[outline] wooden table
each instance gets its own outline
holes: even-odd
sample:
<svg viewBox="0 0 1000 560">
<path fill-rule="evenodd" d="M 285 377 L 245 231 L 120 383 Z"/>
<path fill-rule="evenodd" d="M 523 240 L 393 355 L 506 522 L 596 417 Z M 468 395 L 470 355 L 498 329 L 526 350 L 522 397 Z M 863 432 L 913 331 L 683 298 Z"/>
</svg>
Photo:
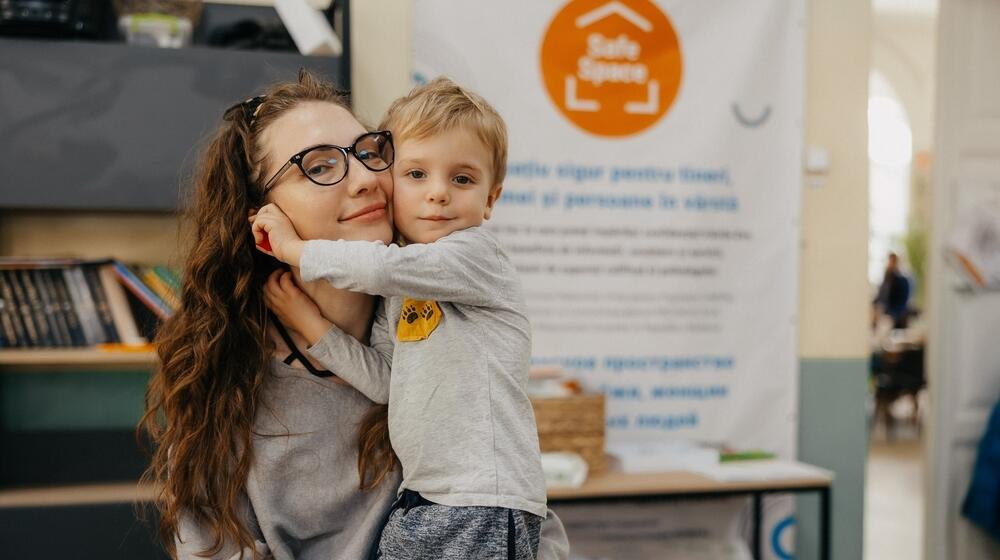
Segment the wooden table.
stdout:
<svg viewBox="0 0 1000 560">
<path fill-rule="evenodd" d="M 763 558 L 761 544 L 762 499 L 764 495 L 786 493 L 818 493 L 820 497 L 820 560 L 831 559 L 831 504 L 830 495 L 833 479 L 832 475 L 820 474 L 798 478 L 729 482 L 724 482 L 690 471 L 671 471 L 658 473 L 628 474 L 613 472 L 589 478 L 580 488 L 553 488 L 548 490 L 549 504 L 592 503 L 602 503 L 624 501 L 650 501 L 737 496 L 750 496 L 753 502 L 752 549 L 753 557 L 757 559 Z"/>
<path fill-rule="evenodd" d="M 589 478 L 580 488 L 552 488 L 547 491 L 549 504 L 604 503 L 620 501 L 651 501 L 738 496 L 750 496 L 753 501 L 752 550 L 754 558 L 762 558 L 760 532 L 762 517 L 762 497 L 768 494 L 817 492 L 820 497 L 820 560 L 831 559 L 831 506 L 830 495 L 833 479 L 830 475 L 753 481 L 722 482 L 697 473 L 685 471 L 672 471 L 660 473 L 638 474 L 610 473 Z M 155 488 L 145 485 L 138 485 L 134 482 L 121 483 L 0 490 L 0 508 L 111 503 L 146 502 L 154 499 Z"/>
</svg>

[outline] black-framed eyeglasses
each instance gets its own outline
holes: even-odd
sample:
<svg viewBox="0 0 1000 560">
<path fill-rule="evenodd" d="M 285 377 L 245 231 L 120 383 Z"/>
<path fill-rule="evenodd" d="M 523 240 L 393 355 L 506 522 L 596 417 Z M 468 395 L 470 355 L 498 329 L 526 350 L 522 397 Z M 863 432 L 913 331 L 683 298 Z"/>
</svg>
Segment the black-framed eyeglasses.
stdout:
<svg viewBox="0 0 1000 560">
<path fill-rule="evenodd" d="M 349 159 L 351 154 L 368 169 L 375 172 L 383 171 L 392 166 L 394 159 L 394 147 L 390 131 L 376 131 L 360 135 L 350 147 L 344 147 L 333 145 L 322 145 L 311 147 L 293 155 L 263 186 L 263 192 L 267 193 L 293 163 L 298 166 L 305 177 L 319 186 L 329 186 L 337 184 L 347 176 Z"/>
</svg>

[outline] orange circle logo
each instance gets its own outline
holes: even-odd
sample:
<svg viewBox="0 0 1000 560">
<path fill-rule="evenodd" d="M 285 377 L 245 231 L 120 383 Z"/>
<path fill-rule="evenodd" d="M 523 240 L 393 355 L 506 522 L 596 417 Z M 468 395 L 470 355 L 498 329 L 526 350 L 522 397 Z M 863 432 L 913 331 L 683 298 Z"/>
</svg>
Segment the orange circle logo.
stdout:
<svg viewBox="0 0 1000 560">
<path fill-rule="evenodd" d="M 649 128 L 664 116 L 676 98 L 682 75 L 682 61 L 678 37 L 667 16 L 649 0 L 572 0 L 556 15 L 547 29 L 541 48 L 541 70 L 549 96 L 565 117 L 585 131 L 598 135 L 615 137 L 635 134 Z"/>
</svg>

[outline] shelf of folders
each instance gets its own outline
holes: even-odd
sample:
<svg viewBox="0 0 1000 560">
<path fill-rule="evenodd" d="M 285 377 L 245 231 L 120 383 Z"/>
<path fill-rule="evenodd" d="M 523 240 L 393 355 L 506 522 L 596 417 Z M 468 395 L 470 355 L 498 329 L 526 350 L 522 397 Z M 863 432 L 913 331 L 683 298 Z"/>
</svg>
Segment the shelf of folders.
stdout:
<svg viewBox="0 0 1000 560">
<path fill-rule="evenodd" d="M 23 354 L 58 356 L 60 350 L 82 362 L 104 360 L 93 356 L 104 352 L 125 357 L 125 361 L 136 361 L 134 354 L 151 354 L 151 342 L 161 321 L 171 316 L 179 304 L 180 280 L 177 271 L 165 266 L 130 266 L 112 259 L 90 260 L 70 259 L 0 258 L 0 347 L 1 363 L 17 363 Z"/>
</svg>

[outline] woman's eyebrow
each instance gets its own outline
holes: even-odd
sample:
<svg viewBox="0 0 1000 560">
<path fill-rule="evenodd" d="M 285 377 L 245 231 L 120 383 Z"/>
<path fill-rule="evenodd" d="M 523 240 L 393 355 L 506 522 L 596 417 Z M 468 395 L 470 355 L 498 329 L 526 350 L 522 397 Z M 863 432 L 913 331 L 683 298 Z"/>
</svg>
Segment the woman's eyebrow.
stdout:
<svg viewBox="0 0 1000 560">
<path fill-rule="evenodd" d="M 300 153 L 317 148 L 324 147 L 332 146 L 336 146 L 336 144 L 322 143 L 318 143 L 301 148 L 297 153 Z"/>
<path fill-rule="evenodd" d="M 301 153 L 303 151 L 309 150 L 314 148 L 331 146 L 348 148 L 350 146 L 359 138 L 369 133 L 367 132 L 362 132 L 356 136 L 353 140 L 344 144 L 325 142 L 318 143 L 304 147 L 298 151 Z"/>
</svg>

